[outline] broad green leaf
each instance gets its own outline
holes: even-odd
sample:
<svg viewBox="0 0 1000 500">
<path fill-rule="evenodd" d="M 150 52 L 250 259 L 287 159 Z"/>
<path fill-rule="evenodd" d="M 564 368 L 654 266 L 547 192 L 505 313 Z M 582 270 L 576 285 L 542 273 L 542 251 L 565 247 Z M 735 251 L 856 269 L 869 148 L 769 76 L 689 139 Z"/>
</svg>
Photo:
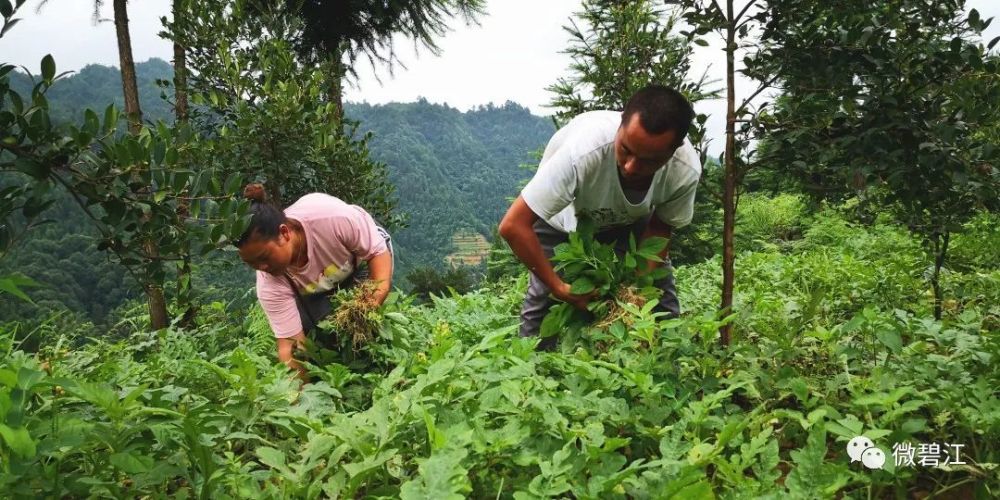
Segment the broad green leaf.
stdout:
<svg viewBox="0 0 1000 500">
<path fill-rule="evenodd" d="M 661 237 L 650 237 L 641 241 L 639 245 L 638 253 L 643 254 L 648 254 L 657 255 L 667 247 L 669 240 Z"/>
<path fill-rule="evenodd" d="M 848 415 L 848 416 L 835 422 L 827 422 L 826 427 L 829 430 L 834 433 L 849 439 L 862 434 L 864 424 L 852 415 Z"/>
<path fill-rule="evenodd" d="M 714 493 L 711 483 L 706 480 L 702 480 L 681 488 L 673 498 L 697 500 L 714 500 L 717 498 Z"/>
<path fill-rule="evenodd" d="M 47 82 L 51 83 L 54 77 L 56 72 L 56 67 L 54 59 L 50 53 L 42 58 L 41 65 L 41 74 L 43 79 Z"/>
<path fill-rule="evenodd" d="M 137 474 L 151 471 L 155 464 L 154 458 L 149 456 L 137 455 L 131 452 L 122 452 L 111 455 L 109 459 L 112 465 L 124 472 L 131 474 Z"/>
<path fill-rule="evenodd" d="M 285 466 L 286 460 L 285 454 L 281 451 L 271 447 L 258 447 L 255 452 L 262 464 L 266 465 L 273 468 L 281 468 Z"/>
<path fill-rule="evenodd" d="M 627 253 L 624 258 L 624 263 L 627 268 L 631 269 L 635 269 L 637 266 L 637 261 L 632 253 Z"/>
<path fill-rule="evenodd" d="M 882 329 L 876 333 L 876 336 L 881 343 L 888 347 L 891 352 L 895 354 L 899 353 L 902 349 L 902 340 L 900 335 L 896 330 Z"/>
<path fill-rule="evenodd" d="M 0 38 L 4 35 L 17 24 L 22 20 L 16 18 L 14 19 L 10 19 L 6 21 L 3 25 L 2 29 L 0 29 Z"/>
<path fill-rule="evenodd" d="M 30 303 L 33 303 L 29 296 L 24 293 L 20 288 L 23 287 L 38 287 L 40 285 L 29 278 L 17 275 L 9 275 L 5 276 L 0 276 L 0 292 L 4 292 L 9 293 L 21 299 Z"/>
<path fill-rule="evenodd" d="M 30 458 L 34 456 L 36 452 L 36 447 L 34 442 L 28 432 L 26 428 L 22 427 L 14 428 L 13 429 L 4 424 L 0 424 L 0 436 L 8 447 L 16 454 L 24 458 Z"/>
<path fill-rule="evenodd" d="M 333 449 L 337 446 L 338 440 L 330 435 L 324 434 L 320 434 L 309 439 L 302 453 L 303 463 L 311 466 L 316 463 Z"/>
<path fill-rule="evenodd" d="M 429 458 L 419 461 L 418 472 L 417 476 L 403 484 L 400 490 L 400 498 L 405 500 L 428 499 L 436 499 L 459 500 L 466 498 L 467 494 L 471 492 L 471 483 L 469 479 L 469 472 L 461 463 L 468 453 L 463 449 L 449 449 L 451 450 L 434 452 Z"/>
<path fill-rule="evenodd" d="M 547 338 L 557 334 L 566 328 L 566 322 L 572 313 L 572 305 L 561 303 L 553 306 L 543 320 L 540 329 L 540 337 Z"/>
<path fill-rule="evenodd" d="M 698 465 L 708 458 L 715 448 L 715 445 L 708 443 L 699 443 L 689 450 L 687 458 L 688 462 L 693 465 Z"/>
<path fill-rule="evenodd" d="M 385 313 L 385 317 L 397 323 L 405 325 L 410 323 L 410 320 L 404 315 L 398 312 L 388 312 L 390 313 Z"/>
<path fill-rule="evenodd" d="M 820 427 L 814 427 L 807 440 L 806 446 L 790 453 L 794 466 L 784 483 L 794 498 L 830 498 L 848 483 L 850 476 L 845 463 L 826 459 L 829 449 L 826 439 L 826 432 Z"/>
<path fill-rule="evenodd" d="M 7 369 L 0 369 L 0 384 L 9 388 L 14 388 L 17 382 L 17 377 L 16 373 L 11 370 Z"/>
<path fill-rule="evenodd" d="M 366 458 L 361 463 L 349 463 L 343 465 L 343 469 L 347 472 L 350 477 L 354 477 L 365 472 L 381 466 L 393 456 L 397 453 L 398 449 L 389 449 L 381 452 L 374 456 Z"/>
<path fill-rule="evenodd" d="M 118 120 L 118 111 L 114 104 L 111 104 L 106 107 L 104 117 L 104 121 L 102 130 L 104 134 L 111 132 L 116 128 Z"/>
<path fill-rule="evenodd" d="M 572 283 L 570 292 L 573 294 L 580 295 L 586 294 L 591 292 L 595 289 L 595 285 L 589 278 L 585 277 L 580 277 Z"/>
</svg>

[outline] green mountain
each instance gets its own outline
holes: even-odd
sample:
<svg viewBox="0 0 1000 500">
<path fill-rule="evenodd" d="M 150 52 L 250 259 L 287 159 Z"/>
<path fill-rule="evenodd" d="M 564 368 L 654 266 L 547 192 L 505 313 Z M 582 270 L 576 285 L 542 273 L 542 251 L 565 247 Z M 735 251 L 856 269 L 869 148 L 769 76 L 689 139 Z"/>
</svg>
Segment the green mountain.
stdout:
<svg viewBox="0 0 1000 500">
<path fill-rule="evenodd" d="M 57 81 L 46 94 L 53 122 L 82 123 L 84 109 L 89 108 L 102 112 L 109 104 L 114 103 L 121 111 L 124 107 L 120 70 L 116 67 L 91 64 Z M 172 81 L 173 69 L 169 62 L 154 58 L 136 65 L 136 78 L 144 120 L 154 122 L 158 120 L 170 121 L 174 118 L 172 104 L 164 98 L 168 93 L 172 99 L 172 89 L 166 89 L 156 82 L 160 80 Z M 30 76 L 16 71 L 11 73 L 12 87 L 23 96 L 30 95 L 30 90 L 34 83 Z"/>
<path fill-rule="evenodd" d="M 400 209 L 409 215 L 409 227 L 397 232 L 398 254 L 402 269 L 412 269 L 415 265 L 441 267 L 445 256 L 457 250 L 451 240 L 462 231 L 477 233 L 488 239 L 520 186 L 533 173 L 519 165 L 533 161 L 534 152 L 542 148 L 554 131 L 551 121 L 531 114 L 529 110 L 510 101 L 498 107 L 491 104 L 463 112 L 445 105 L 438 105 L 420 100 L 413 103 L 394 103 L 382 105 L 347 104 L 344 114 L 360 122 L 360 130 L 373 132 L 370 147 L 374 156 L 388 165 L 391 182 L 396 186 Z"/>
</svg>

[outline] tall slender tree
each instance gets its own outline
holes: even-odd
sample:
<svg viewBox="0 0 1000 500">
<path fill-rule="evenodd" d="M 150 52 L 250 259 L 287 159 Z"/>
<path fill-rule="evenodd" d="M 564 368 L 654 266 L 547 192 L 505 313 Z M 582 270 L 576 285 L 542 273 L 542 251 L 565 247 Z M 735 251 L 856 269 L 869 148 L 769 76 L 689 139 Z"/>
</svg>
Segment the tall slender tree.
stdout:
<svg viewBox="0 0 1000 500">
<path fill-rule="evenodd" d="M 173 40 L 174 95 L 175 125 L 182 127 L 186 126 L 188 121 L 188 102 L 186 48 L 179 40 Z M 182 326 L 187 327 L 193 323 L 197 309 L 195 305 L 192 283 L 192 268 L 190 247 L 185 240 L 177 275 L 177 302 L 184 310 L 181 321 Z M 190 0 L 173 0 L 171 10 L 173 17 L 181 16 L 184 9 L 183 2 Z M 190 208 L 187 202 L 182 201 L 178 205 L 179 216 L 184 219 L 190 214 Z"/>
<path fill-rule="evenodd" d="M 113 0 L 113 11 L 120 66 L 123 93 L 129 133 L 137 136 L 142 128 L 142 115 L 136 78 L 136 71 L 132 51 L 131 39 L 128 24 L 127 0 Z M 162 285 L 148 280 L 143 286 L 147 299 L 151 325 L 153 329 L 165 328 L 168 324 L 167 307 Z M 159 250 L 151 240 L 144 244 L 146 256 L 154 260 L 159 258 Z M 105 0 L 94 0 L 93 4 L 94 8 L 93 19 L 95 23 L 100 21 L 100 12 Z M 37 8 L 41 9 L 49 0 L 43 0 Z"/>
<path fill-rule="evenodd" d="M 555 119 L 561 123 L 582 112 L 594 110 L 623 109 L 629 97 L 642 87 L 651 84 L 667 85 L 680 91 L 693 102 L 712 97 L 717 93 L 708 90 L 705 74 L 695 80 L 689 77 L 692 48 L 690 41 L 677 33 L 679 17 L 651 0 L 584 0 L 581 9 L 564 29 L 570 35 L 570 44 L 563 52 L 571 57 L 570 75 L 561 78 L 547 89 L 555 95 L 548 105 L 555 109 Z"/>
<path fill-rule="evenodd" d="M 722 203 L 723 207 L 723 280 L 721 294 L 720 315 L 725 316 L 733 313 L 733 296 L 735 284 L 735 222 L 740 188 L 743 178 L 751 166 L 755 152 L 752 148 L 752 138 L 758 128 L 754 126 L 759 110 L 754 107 L 755 98 L 770 87 L 776 78 L 744 68 L 741 72 L 757 80 L 757 88 L 738 102 L 736 93 L 737 54 L 750 44 L 751 33 L 767 19 L 769 14 L 764 0 L 746 0 L 738 10 L 733 0 L 725 0 L 722 4 L 717 0 L 680 0 L 668 2 L 680 4 L 685 10 L 684 19 L 691 28 L 688 33 L 697 44 L 708 45 L 698 37 L 714 32 L 721 35 L 726 61 L 726 106 L 725 149 L 723 161 Z M 727 321 L 720 328 L 720 340 L 723 345 L 729 345 L 733 325 Z"/>
<path fill-rule="evenodd" d="M 129 123 L 129 129 L 132 134 L 138 134 L 142 124 L 142 113 L 139 101 L 139 96 L 129 28 L 128 23 L 127 0 L 113 0 L 114 21 L 117 40 L 125 108 Z M 102 2 L 96 1 L 95 5 Z"/>
</svg>

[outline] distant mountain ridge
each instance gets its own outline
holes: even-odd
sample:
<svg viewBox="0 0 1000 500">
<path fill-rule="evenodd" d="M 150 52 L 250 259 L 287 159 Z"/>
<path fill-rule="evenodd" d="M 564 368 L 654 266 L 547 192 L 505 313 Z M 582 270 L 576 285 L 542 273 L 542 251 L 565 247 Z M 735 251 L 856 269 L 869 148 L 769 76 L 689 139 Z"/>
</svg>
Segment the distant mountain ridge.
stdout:
<svg viewBox="0 0 1000 500">
<path fill-rule="evenodd" d="M 124 109 L 124 102 L 120 72 L 118 68 L 96 64 L 91 64 L 64 77 L 55 83 L 46 95 L 49 104 L 51 118 L 56 122 L 81 122 L 86 108 L 102 111 L 113 102 L 120 109 Z M 156 80 L 173 80 L 173 70 L 171 64 L 158 58 L 154 58 L 136 64 L 136 78 L 144 120 L 153 122 L 158 120 L 173 121 L 172 104 L 160 97 L 165 91 Z M 12 87 L 23 95 L 29 94 L 33 84 L 30 76 L 15 70 L 11 75 Z"/>
</svg>

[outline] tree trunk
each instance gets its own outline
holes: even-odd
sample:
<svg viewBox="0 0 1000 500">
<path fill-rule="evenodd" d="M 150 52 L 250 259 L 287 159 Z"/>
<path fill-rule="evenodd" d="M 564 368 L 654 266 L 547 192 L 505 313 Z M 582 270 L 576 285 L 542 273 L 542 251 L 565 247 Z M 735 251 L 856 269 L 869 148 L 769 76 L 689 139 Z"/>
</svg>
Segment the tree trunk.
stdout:
<svg viewBox="0 0 1000 500">
<path fill-rule="evenodd" d="M 331 82 L 328 92 L 328 100 L 335 105 L 335 118 L 338 123 L 338 128 L 342 133 L 344 112 L 343 105 L 343 82 L 346 75 L 346 68 L 343 62 L 343 49 L 338 49 L 331 54 L 329 59 Z"/>
<path fill-rule="evenodd" d="M 186 83 L 187 82 L 186 65 L 186 49 L 175 41 L 173 45 L 174 55 L 174 75 L 175 97 L 175 114 L 177 123 L 183 123 L 187 121 L 188 117 L 188 103 Z"/>
<path fill-rule="evenodd" d="M 129 122 L 129 129 L 132 134 L 138 134 L 141 127 L 142 117 L 137 87 L 135 68 L 132 52 L 128 23 L 126 0 L 114 0 L 114 16 L 119 54 L 126 114 Z"/>
<path fill-rule="evenodd" d="M 197 313 L 197 309 L 192 286 L 192 268 L 189 241 L 185 238 L 181 243 L 181 262 L 178 270 L 177 285 L 177 302 L 184 310 L 180 325 L 183 329 L 194 326 L 194 319 Z M 186 58 L 186 48 L 175 41 L 173 45 L 174 57 L 175 118 L 177 126 L 184 125 L 188 119 L 187 79 Z M 184 222 L 190 213 L 187 201 L 182 200 L 177 206 L 178 216 Z M 179 4 L 181 0 L 173 0 L 173 6 L 172 10 L 175 21 L 181 10 Z"/>
<path fill-rule="evenodd" d="M 128 26 L 127 7 L 127 0 L 114 0 L 114 15 L 118 45 L 126 114 L 129 122 L 129 130 L 131 134 L 137 134 L 141 131 L 142 115 L 139 100 L 134 63 Z M 146 282 L 143 286 L 147 296 L 151 326 L 154 330 L 164 328 L 168 325 L 167 318 L 166 302 L 161 285 L 150 282 Z M 159 257 L 158 249 L 153 241 L 147 241 L 144 246 L 148 259 L 155 259 Z"/>
<path fill-rule="evenodd" d="M 945 261 L 950 237 L 950 232 L 946 230 L 943 234 L 936 231 L 933 233 L 932 240 L 934 251 L 934 269 L 931 280 L 934 294 L 934 316 L 936 320 L 941 320 L 942 316 L 942 303 L 943 299 L 940 284 L 940 272 Z"/>
<path fill-rule="evenodd" d="M 150 322 L 152 329 L 157 330 L 167 327 L 169 323 L 168 322 L 166 303 L 162 287 L 155 284 L 149 284 L 144 287 L 147 295 L 150 318 Z"/>
<path fill-rule="evenodd" d="M 731 315 L 734 284 L 734 262 L 735 258 L 734 239 L 736 188 L 738 174 L 736 162 L 735 131 L 736 116 L 735 111 L 735 65 L 734 61 L 735 41 L 735 27 L 733 17 L 733 0 L 727 0 L 728 20 L 726 43 L 727 81 L 727 113 L 723 205 L 724 215 L 723 238 L 723 259 L 722 268 L 723 272 L 722 299 L 719 313 L 723 317 Z M 730 345 L 731 323 L 720 327 L 720 341 L 723 346 Z"/>
</svg>

